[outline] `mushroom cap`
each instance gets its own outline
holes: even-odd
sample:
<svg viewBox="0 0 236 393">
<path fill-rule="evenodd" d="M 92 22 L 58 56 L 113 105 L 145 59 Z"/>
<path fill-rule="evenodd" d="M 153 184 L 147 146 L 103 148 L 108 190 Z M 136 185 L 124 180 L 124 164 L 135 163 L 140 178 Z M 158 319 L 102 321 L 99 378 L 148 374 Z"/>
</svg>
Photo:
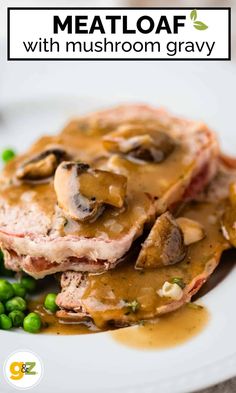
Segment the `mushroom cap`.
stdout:
<svg viewBox="0 0 236 393">
<path fill-rule="evenodd" d="M 17 169 L 16 174 L 17 179 L 25 181 L 39 181 L 44 179 L 48 179 L 54 175 L 56 169 L 60 162 L 68 157 L 68 153 L 64 149 L 56 148 L 50 148 L 39 153 L 35 155 L 26 161 Z"/>
<path fill-rule="evenodd" d="M 135 266 L 138 269 L 155 268 L 163 266 L 172 265 L 181 261 L 185 257 L 186 253 L 186 248 L 184 244 L 184 240 L 182 231 L 178 226 L 173 216 L 168 212 L 167 212 L 158 217 L 148 236 L 143 244 Z"/>
<path fill-rule="evenodd" d="M 126 193 L 127 180 L 125 176 L 106 171 L 95 169 L 91 169 L 89 165 L 77 162 L 62 162 L 58 167 L 55 174 L 54 183 L 54 188 L 57 196 L 58 204 L 63 210 L 68 215 L 74 220 L 82 222 L 99 216 L 104 209 L 105 205 L 110 205 L 120 209 L 123 206 Z"/>
<path fill-rule="evenodd" d="M 141 160 L 159 163 L 166 159 L 173 150 L 176 145 L 176 143 L 172 137 L 166 133 L 150 126 L 129 124 L 122 126 L 117 130 L 106 135 L 103 139 L 103 144 L 106 149 L 111 152 L 125 154 Z"/>
</svg>

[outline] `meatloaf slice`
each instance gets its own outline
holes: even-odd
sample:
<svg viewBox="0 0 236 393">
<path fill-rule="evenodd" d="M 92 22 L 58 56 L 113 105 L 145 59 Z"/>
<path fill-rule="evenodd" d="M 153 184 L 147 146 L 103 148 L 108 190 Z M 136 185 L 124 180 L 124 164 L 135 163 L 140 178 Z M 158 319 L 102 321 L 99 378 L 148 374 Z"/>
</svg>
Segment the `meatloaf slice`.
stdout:
<svg viewBox="0 0 236 393">
<path fill-rule="evenodd" d="M 89 115 L 72 121 L 59 135 L 42 137 L 29 151 L 13 160 L 5 167 L 0 180 L 0 244 L 5 256 L 6 267 L 16 271 L 22 270 L 38 279 L 50 274 L 69 270 L 78 271 L 101 272 L 115 266 L 129 250 L 135 239 L 141 235 L 146 224 L 151 224 L 156 216 L 186 199 L 190 199 L 210 181 L 216 172 L 218 163 L 218 145 L 214 134 L 203 123 L 176 118 L 163 110 L 141 105 L 126 105 Z M 93 168 L 116 173 L 127 177 L 127 192 L 124 206 L 120 208 L 107 206 L 103 212 L 95 221 L 79 222 L 68 216 L 58 204 L 53 176 L 43 180 L 36 165 L 33 174 L 31 166 L 26 167 L 27 160 L 35 161 L 35 156 L 45 157 L 45 151 L 50 153 L 44 163 L 43 172 L 47 173 L 49 164 L 54 166 L 58 164 L 52 156 L 53 151 L 61 152 L 56 157 L 67 156 L 69 160 L 78 161 L 88 164 Z M 124 153 L 114 152 L 104 148 L 104 136 L 112 141 L 112 135 L 122 127 L 143 130 L 145 134 L 150 129 L 166 135 L 173 140 L 175 146 L 164 159 L 154 162 L 129 156 Z"/>
<path fill-rule="evenodd" d="M 141 320 L 150 319 L 177 309 L 185 303 L 190 301 L 192 296 L 199 290 L 213 272 L 219 262 L 223 251 L 231 247 L 221 232 L 221 219 L 228 202 L 228 194 L 229 184 L 236 179 L 236 171 L 222 168 L 214 180 L 209 186 L 206 191 L 198 196 L 197 200 L 190 202 L 179 212 L 179 216 L 197 221 L 204 228 L 205 236 L 202 240 L 188 246 L 187 254 L 183 260 L 173 265 L 159 267 L 155 269 L 135 270 L 135 262 L 140 251 L 138 250 L 129 255 L 125 264 L 121 264 L 115 269 L 100 275 L 85 274 L 69 271 L 62 274 L 61 279 L 61 292 L 57 297 L 57 304 L 61 308 L 57 313 L 58 318 L 68 322 L 73 321 L 82 321 L 90 318 L 100 329 L 110 325 L 121 326 L 126 326 Z M 160 290 L 165 282 L 172 282 L 174 278 L 182 282 L 182 294 L 176 299 L 160 296 Z"/>
</svg>

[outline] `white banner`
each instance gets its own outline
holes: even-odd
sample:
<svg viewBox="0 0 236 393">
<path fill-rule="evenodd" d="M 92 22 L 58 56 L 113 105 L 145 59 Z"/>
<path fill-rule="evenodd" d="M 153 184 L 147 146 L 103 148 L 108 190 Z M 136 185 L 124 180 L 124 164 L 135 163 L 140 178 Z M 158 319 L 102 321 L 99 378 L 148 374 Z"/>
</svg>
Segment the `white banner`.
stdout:
<svg viewBox="0 0 236 393">
<path fill-rule="evenodd" d="M 8 60 L 144 60 L 230 60 L 230 8 L 181 8 L 175 9 L 169 8 L 23 8 L 8 8 Z"/>
</svg>

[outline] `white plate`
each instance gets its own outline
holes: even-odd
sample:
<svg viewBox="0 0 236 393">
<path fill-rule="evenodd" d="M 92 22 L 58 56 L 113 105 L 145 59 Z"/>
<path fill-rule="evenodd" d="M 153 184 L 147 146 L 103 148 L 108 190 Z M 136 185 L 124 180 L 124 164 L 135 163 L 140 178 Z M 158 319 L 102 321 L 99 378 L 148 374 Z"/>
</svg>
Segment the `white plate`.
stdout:
<svg viewBox="0 0 236 393">
<path fill-rule="evenodd" d="M 157 63 L 124 63 L 84 64 L 61 64 L 53 69 L 50 63 L 45 74 L 46 65 L 33 63 L 31 77 L 29 65 L 15 64 L 5 71 L 5 87 L 3 86 L 0 111 L 4 120 L 0 125 L 0 149 L 11 145 L 19 151 L 23 150 L 38 136 L 49 131 L 54 133 L 62 126 L 69 116 L 103 106 L 111 96 L 113 102 L 119 100 L 136 100 L 163 104 L 176 113 L 206 120 L 220 132 L 224 147 L 236 153 L 235 115 L 232 101 L 236 86 L 235 69 L 228 64 L 186 63 L 171 64 Z M 34 392 L 87 392 L 100 393 L 113 392 L 167 393 L 188 392 L 205 387 L 236 375 L 236 343 L 235 336 L 236 328 L 235 295 L 236 269 L 233 269 L 224 280 L 201 300 L 211 313 L 211 321 L 202 333 L 184 344 L 171 349 L 152 351 L 130 349 L 115 342 L 108 333 L 80 336 L 65 336 L 33 335 L 15 332 L 0 332 L 0 354 L 2 364 L 10 353 L 21 349 L 30 350 L 38 354 L 43 360 L 45 373 L 40 385 L 34 388 Z M 0 390 L 4 393 L 12 391 L 11 387 L 6 384 L 0 371 Z M 80 94 L 97 96 L 96 100 L 75 99 L 78 87 Z M 19 77 L 24 80 L 24 88 L 14 89 L 14 84 Z M 33 72 L 40 84 L 37 95 L 35 91 L 36 81 L 32 85 Z M 58 95 L 51 100 L 49 91 Z M 59 89 L 58 82 L 63 81 Z M 23 100 L 19 98 L 25 92 Z M 99 96 L 100 91 L 104 101 Z"/>
</svg>

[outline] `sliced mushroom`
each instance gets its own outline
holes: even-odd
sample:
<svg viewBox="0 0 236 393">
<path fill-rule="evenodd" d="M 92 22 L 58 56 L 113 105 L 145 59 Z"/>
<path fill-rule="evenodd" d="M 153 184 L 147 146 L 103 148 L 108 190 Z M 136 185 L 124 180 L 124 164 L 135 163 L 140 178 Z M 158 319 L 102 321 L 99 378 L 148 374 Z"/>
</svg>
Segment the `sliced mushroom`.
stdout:
<svg viewBox="0 0 236 393">
<path fill-rule="evenodd" d="M 186 253 L 186 249 L 184 244 L 184 240 L 182 232 L 172 215 L 168 212 L 167 212 L 158 217 L 142 247 L 141 251 L 136 262 L 136 268 L 140 269 L 147 268 L 155 268 L 163 266 L 171 265 L 179 262 L 185 257 Z"/>
<path fill-rule="evenodd" d="M 176 219 L 176 222 L 182 231 L 183 232 L 184 240 L 184 244 L 188 246 L 189 245 L 193 243 L 195 243 L 201 240 L 205 237 L 205 231 L 203 226 L 198 222 L 194 220 L 189 219 L 185 217 L 180 217 Z"/>
<path fill-rule="evenodd" d="M 166 159 L 174 149 L 176 145 L 175 141 L 166 133 L 150 127 L 151 126 L 141 126 L 130 124 L 122 126 L 116 131 L 109 133 L 103 139 L 103 146 L 109 151 L 113 153 L 122 153 L 141 160 L 159 163 Z"/>
<path fill-rule="evenodd" d="M 73 219 L 79 221 L 85 221 L 99 216 L 103 210 L 105 205 L 110 205 L 119 208 L 123 206 L 126 194 L 127 178 L 124 176 L 109 172 L 96 169 L 91 169 L 89 165 L 77 162 L 62 162 L 56 170 L 54 181 L 54 186 L 59 206 Z"/>
<path fill-rule="evenodd" d="M 17 169 L 16 173 L 16 177 L 21 180 L 30 181 L 35 181 L 40 180 L 47 179 L 54 175 L 56 169 L 60 162 L 66 159 L 68 159 L 68 155 L 66 151 L 58 148 L 48 149 L 34 156 L 25 162 Z"/>
</svg>

